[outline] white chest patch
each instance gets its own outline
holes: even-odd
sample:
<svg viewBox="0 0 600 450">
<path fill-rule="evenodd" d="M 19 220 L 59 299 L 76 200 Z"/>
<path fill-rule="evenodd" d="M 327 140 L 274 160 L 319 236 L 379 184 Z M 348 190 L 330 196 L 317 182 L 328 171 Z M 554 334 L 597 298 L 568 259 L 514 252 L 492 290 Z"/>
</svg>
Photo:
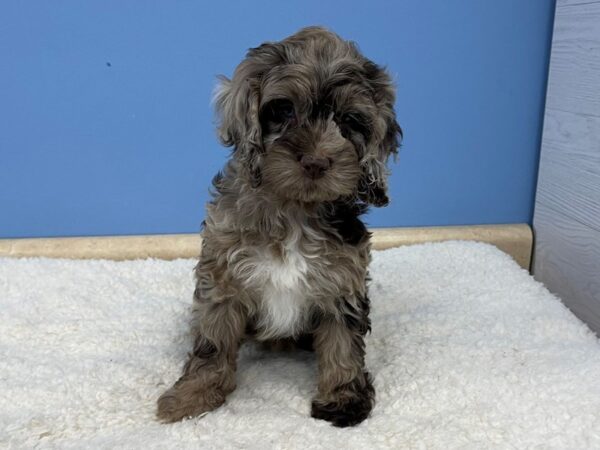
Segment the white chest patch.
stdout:
<svg viewBox="0 0 600 450">
<path fill-rule="evenodd" d="M 260 251 L 253 263 L 253 272 L 249 281 L 262 292 L 258 324 L 259 337 L 264 339 L 297 335 L 301 330 L 305 322 L 308 310 L 307 289 L 306 275 L 308 270 L 308 263 L 306 259 L 298 250 L 296 246 L 287 246 L 282 256 L 276 256 L 270 250 Z"/>
</svg>

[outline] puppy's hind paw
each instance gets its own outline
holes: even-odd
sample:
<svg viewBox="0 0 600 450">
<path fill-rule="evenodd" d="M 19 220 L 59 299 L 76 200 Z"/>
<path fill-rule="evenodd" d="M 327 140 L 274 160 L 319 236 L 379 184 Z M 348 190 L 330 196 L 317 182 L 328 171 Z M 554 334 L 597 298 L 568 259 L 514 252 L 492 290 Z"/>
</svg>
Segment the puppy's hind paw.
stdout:
<svg viewBox="0 0 600 450">
<path fill-rule="evenodd" d="M 208 391 L 199 392 L 195 392 L 180 388 L 182 384 L 175 386 L 168 390 L 158 398 L 156 415 L 159 421 L 166 423 L 171 423 L 179 421 L 185 418 L 198 416 L 213 410 L 225 402 L 225 396 L 221 391 L 216 389 Z"/>
</svg>

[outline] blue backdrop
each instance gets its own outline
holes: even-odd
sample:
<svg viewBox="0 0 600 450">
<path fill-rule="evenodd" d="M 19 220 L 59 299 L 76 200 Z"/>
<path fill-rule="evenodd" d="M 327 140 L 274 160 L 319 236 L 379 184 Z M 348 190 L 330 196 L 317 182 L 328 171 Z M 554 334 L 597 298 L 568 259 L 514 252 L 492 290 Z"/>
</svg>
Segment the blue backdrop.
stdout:
<svg viewBox="0 0 600 450">
<path fill-rule="evenodd" d="M 554 0 L 519 0 L 305 1 L 159 1 L 92 1 L 1 2 L 0 8 L 0 237 L 131 234 L 195 232 L 199 229 L 211 177 L 222 165 L 228 152 L 216 142 L 210 100 L 216 74 L 230 75 L 247 49 L 264 41 L 280 39 L 306 25 L 322 24 L 357 42 L 366 55 L 389 68 L 398 85 L 397 114 L 406 135 L 398 163 L 392 166 L 392 203 L 387 209 L 375 210 L 366 218 L 371 226 L 432 225 L 529 222 L 532 214 L 554 6 Z"/>
</svg>

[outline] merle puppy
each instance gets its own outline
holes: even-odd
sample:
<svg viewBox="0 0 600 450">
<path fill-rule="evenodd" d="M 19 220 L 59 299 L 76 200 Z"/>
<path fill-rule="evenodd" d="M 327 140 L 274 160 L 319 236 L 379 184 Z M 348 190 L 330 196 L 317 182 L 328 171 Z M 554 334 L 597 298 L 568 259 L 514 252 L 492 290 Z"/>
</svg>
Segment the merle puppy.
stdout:
<svg viewBox="0 0 600 450">
<path fill-rule="evenodd" d="M 308 27 L 280 42 L 267 43 L 250 50 L 230 80 L 223 77 L 216 95 L 216 108 L 220 119 L 219 134 L 224 145 L 233 147 L 231 158 L 214 181 L 213 199 L 207 206 L 200 260 L 196 268 L 193 317 L 194 348 L 179 380 L 159 398 L 157 415 L 162 421 L 171 422 L 212 410 L 224 403 L 227 395 L 234 390 L 237 352 L 243 340 L 309 343 L 318 356 L 318 391 L 312 402 L 312 416 L 343 427 L 357 424 L 367 418 L 374 404 L 374 388 L 365 364 L 365 335 L 370 329 L 367 272 L 370 256 L 370 235 L 359 218 L 370 205 L 384 206 L 388 203 L 386 161 L 397 152 L 401 131 L 394 114 L 395 89 L 386 71 L 360 54 L 355 45 L 322 28 Z"/>
</svg>

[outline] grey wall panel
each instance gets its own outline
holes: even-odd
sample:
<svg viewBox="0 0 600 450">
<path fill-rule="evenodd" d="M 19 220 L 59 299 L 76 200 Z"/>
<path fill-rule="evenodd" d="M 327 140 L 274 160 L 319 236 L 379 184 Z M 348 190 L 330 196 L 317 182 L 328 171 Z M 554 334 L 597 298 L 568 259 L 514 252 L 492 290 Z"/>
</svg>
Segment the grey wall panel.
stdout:
<svg viewBox="0 0 600 450">
<path fill-rule="evenodd" d="M 536 212 L 536 238 L 534 264 L 534 271 L 536 278 L 543 281 L 550 291 L 558 294 L 572 311 L 589 325 L 596 333 L 600 333 L 600 232 L 583 225 L 575 220 L 543 205 L 538 205 Z"/>
<path fill-rule="evenodd" d="M 600 2 L 583 2 L 558 0 L 556 11 L 550 69 L 534 219 L 535 245 L 533 271 L 536 278 L 546 284 L 551 291 L 559 295 L 568 307 L 600 335 Z"/>
</svg>

